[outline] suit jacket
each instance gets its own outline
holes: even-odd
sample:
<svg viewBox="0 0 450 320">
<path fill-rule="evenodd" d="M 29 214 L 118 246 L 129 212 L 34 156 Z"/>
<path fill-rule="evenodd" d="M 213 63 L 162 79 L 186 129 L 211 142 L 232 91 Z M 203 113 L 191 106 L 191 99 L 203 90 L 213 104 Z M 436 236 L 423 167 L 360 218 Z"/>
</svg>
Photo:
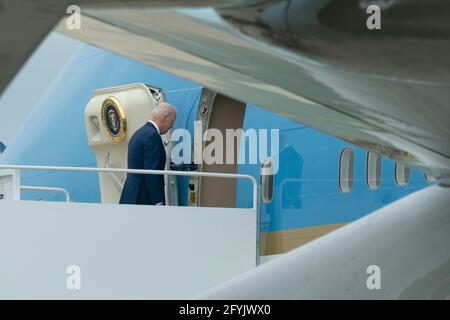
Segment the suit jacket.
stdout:
<svg viewBox="0 0 450 320">
<path fill-rule="evenodd" d="M 128 169 L 164 170 L 166 162 L 166 154 L 161 137 L 152 123 L 148 122 L 135 132 L 129 142 L 128 149 Z M 165 201 L 164 180 L 164 175 L 160 175 L 128 174 L 120 199 L 120 204 L 129 204 L 152 205 Z"/>
</svg>

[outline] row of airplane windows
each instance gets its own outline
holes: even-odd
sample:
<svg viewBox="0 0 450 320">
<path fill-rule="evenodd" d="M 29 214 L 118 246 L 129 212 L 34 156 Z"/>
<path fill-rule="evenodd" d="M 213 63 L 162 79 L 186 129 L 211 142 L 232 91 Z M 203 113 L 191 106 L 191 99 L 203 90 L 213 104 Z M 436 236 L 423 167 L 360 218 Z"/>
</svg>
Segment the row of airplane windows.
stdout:
<svg viewBox="0 0 450 320">
<path fill-rule="evenodd" d="M 339 169 L 339 187 L 340 191 L 346 193 L 351 191 L 354 183 L 354 150 L 350 147 L 348 147 L 343 149 L 340 156 Z M 382 167 L 382 156 L 374 152 L 368 151 L 366 159 L 366 179 L 369 189 L 374 190 L 378 189 L 381 185 Z M 396 162 L 395 165 L 395 183 L 400 186 L 405 186 L 408 184 L 410 177 L 410 168 Z M 434 178 L 425 174 L 426 181 L 430 183 L 434 181 Z"/>
</svg>

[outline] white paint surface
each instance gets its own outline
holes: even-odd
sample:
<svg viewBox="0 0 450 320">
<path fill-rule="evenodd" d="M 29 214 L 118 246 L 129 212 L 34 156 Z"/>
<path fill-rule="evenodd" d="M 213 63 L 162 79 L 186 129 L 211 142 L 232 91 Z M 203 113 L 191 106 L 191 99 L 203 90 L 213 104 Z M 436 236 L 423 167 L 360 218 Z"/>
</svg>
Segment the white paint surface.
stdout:
<svg viewBox="0 0 450 320">
<path fill-rule="evenodd" d="M 369 215 L 266 263 L 261 266 L 196 297 L 203 299 L 363 299 L 450 299 L 450 188 L 435 185 L 407 196 Z M 372 275 L 367 273 L 368 267 L 379 266 L 380 290 L 367 288 L 367 280 Z"/>
<path fill-rule="evenodd" d="M 224 281 L 232 278 L 255 267 L 256 233 L 256 217 L 254 211 L 249 209 L 238 209 L 138 206 L 119 205 L 13 201 L 0 201 L 0 299 L 160 299 L 166 298 L 177 299 L 188 298 Z M 65 270 L 72 265 L 79 266 L 81 271 L 81 290 L 70 290 L 65 286 L 69 275 Z"/>
</svg>

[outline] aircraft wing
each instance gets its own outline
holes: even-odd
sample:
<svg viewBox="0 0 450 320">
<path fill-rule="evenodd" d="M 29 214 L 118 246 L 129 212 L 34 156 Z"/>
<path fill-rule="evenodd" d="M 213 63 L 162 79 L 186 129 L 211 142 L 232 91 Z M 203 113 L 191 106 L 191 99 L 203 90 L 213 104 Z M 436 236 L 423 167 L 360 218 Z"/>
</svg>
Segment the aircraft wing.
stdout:
<svg viewBox="0 0 450 320">
<path fill-rule="evenodd" d="M 0 95 L 15 75 L 40 43 L 67 12 L 67 7 L 75 3 L 70 0 L 41 0 L 37 1 L 29 0 L 0 0 Z M 161 1 L 149 1 L 145 2 L 137 0 L 128 1 L 112 0 L 81 0 L 76 2 L 76 4 L 82 6 L 86 4 L 100 8 L 107 8 L 125 6 L 134 8 L 138 7 L 155 6 L 177 6 L 185 4 L 192 6 L 203 6 L 210 2 L 203 0 L 193 0 L 187 1 L 183 0 Z M 216 2 L 220 4 L 221 0 Z"/>
<path fill-rule="evenodd" d="M 212 8 L 181 9 L 173 8 L 150 8 L 154 6 L 195 4 L 201 6 L 213 1 L 149 1 L 137 7 L 127 2 L 114 6 L 82 5 L 81 30 L 69 30 L 63 19 L 56 28 L 58 32 L 203 84 L 219 92 L 262 107 L 360 146 L 383 154 L 406 165 L 419 168 L 436 177 L 450 177 L 450 62 L 446 57 L 450 56 L 450 22 L 448 18 L 450 7 L 446 1 L 434 0 L 425 2 L 414 0 L 382 2 L 381 30 L 369 30 L 366 26 L 366 6 L 364 1 L 307 0 L 299 1 L 276 1 L 242 0 Z"/>
<path fill-rule="evenodd" d="M 42 40 L 53 28 L 57 24 L 61 17 L 61 12 L 52 9 L 52 4 L 56 1 L 50 1 L 46 0 L 40 1 L 33 1 L 20 0 L 16 1 L 0 1 L 0 95 L 11 80 Z"/>
</svg>

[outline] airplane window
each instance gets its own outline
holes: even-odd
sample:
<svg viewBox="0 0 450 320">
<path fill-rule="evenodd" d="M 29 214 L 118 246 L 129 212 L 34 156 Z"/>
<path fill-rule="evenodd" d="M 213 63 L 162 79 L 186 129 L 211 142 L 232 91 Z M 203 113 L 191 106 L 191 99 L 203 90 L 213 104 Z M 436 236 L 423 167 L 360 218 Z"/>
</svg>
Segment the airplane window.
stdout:
<svg viewBox="0 0 450 320">
<path fill-rule="evenodd" d="M 367 154 L 367 183 L 370 189 L 376 189 L 380 186 L 381 180 L 382 164 L 382 160 L 381 155 L 378 154 L 370 151 L 368 151 Z"/>
<path fill-rule="evenodd" d="M 350 192 L 353 186 L 354 180 L 354 153 L 353 149 L 348 147 L 342 150 L 340 157 L 339 170 L 339 185 L 340 191 L 345 193 Z"/>
<path fill-rule="evenodd" d="M 409 181 L 410 177 L 410 168 L 402 164 L 396 162 L 395 165 L 395 180 L 398 185 L 407 185 Z"/>
<path fill-rule="evenodd" d="M 273 160 L 269 158 L 264 161 L 261 166 L 261 194 L 262 202 L 265 204 L 271 203 L 273 198 L 274 182 L 274 176 L 273 172 L 274 166 Z"/>
</svg>

